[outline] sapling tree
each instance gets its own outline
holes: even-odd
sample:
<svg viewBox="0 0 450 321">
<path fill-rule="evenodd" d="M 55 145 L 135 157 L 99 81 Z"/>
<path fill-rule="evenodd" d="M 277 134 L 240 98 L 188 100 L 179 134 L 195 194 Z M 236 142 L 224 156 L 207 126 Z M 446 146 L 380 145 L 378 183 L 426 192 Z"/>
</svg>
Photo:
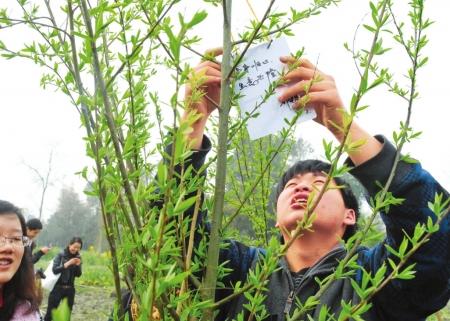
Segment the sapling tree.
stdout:
<svg viewBox="0 0 450 321">
<path fill-rule="evenodd" d="M 53 152 L 54 151 L 50 151 L 49 157 L 48 160 L 48 166 L 47 170 L 43 173 L 38 169 L 37 168 L 25 163 L 23 164 L 27 167 L 33 172 L 37 179 L 37 180 L 41 186 L 42 191 L 41 192 L 41 197 L 39 207 L 39 214 L 37 218 L 42 219 L 43 210 L 44 206 L 45 198 L 48 188 L 51 184 L 50 182 L 50 178 L 52 170 Z"/>
<path fill-rule="evenodd" d="M 320 290 L 296 308 L 288 320 L 307 320 L 309 312 L 318 306 L 320 296 L 337 279 L 351 277 L 359 270 L 355 253 L 358 246 L 368 238 L 378 212 L 403 201 L 393 196 L 389 189 L 398 161 L 415 161 L 401 152 L 403 145 L 421 135 L 412 129 L 410 118 L 414 101 L 418 97 L 417 74 L 427 61 L 422 52 L 427 42 L 425 32 L 431 23 L 424 15 L 424 1 L 413 0 L 410 5 L 409 22 L 398 21 L 393 0 L 369 2 L 371 21 L 363 25 L 372 40 L 369 48 L 347 48 L 357 64 L 360 78 L 343 118 L 343 125 L 332 124 L 332 130 L 343 138 L 341 144 L 323 141 L 324 156 L 332 164 L 324 188 L 308 201 L 306 213 L 286 244 L 280 244 L 270 222 L 270 201 L 272 188 L 286 167 L 295 137 L 296 121 L 308 103 L 309 91 L 299 100 L 300 110 L 281 133 L 250 142 L 245 126 L 249 119 L 256 116 L 262 103 L 275 93 L 276 87 L 283 83 L 282 76 L 270 86 L 252 112 L 241 117 L 239 111 L 239 98 L 232 89 L 240 76 L 236 69 L 250 46 L 279 36 L 293 36 L 292 28 L 340 1 L 316 0 L 309 4 L 293 4 L 288 12 L 278 11 L 275 0 L 267 1 L 263 16 L 248 20 L 248 26 L 237 35 L 232 35 L 232 0 L 204 0 L 200 10 L 184 11 L 189 2 L 181 0 L 128 1 L 100 0 L 68 0 L 55 3 L 50 1 L 18 0 L 13 4 L 0 10 L 0 51 L 4 59 L 20 58 L 32 60 L 44 69 L 40 85 L 63 91 L 79 114 L 85 130 L 86 151 L 93 161 L 79 172 L 93 184 L 89 194 L 98 197 L 106 235 L 110 247 L 117 300 L 113 317 L 118 320 L 127 319 L 120 304 L 121 288 L 126 287 L 132 294 L 131 312 L 134 320 L 164 319 L 177 320 L 212 320 L 218 308 L 239 295 L 245 295 L 248 302 L 237 319 L 262 320 L 268 315 L 265 305 L 268 278 L 277 267 L 278 259 L 284 255 L 297 237 L 312 229 L 317 205 L 333 178 L 346 174 L 351 169 L 340 161 L 344 153 L 358 149 L 365 141 L 350 142 L 349 131 L 354 117 L 368 106 L 362 105 L 366 95 L 379 85 L 404 98 L 408 113 L 392 137 L 398 150 L 390 179 L 370 203 L 372 210 L 361 230 L 345 244 L 347 255 L 339 264 L 334 274 L 319 282 Z M 389 260 L 374 274 L 362 271 L 362 282 L 351 283 L 361 299 L 356 304 L 343 302 L 340 316 L 332 315 L 326 306 L 321 307 L 321 320 L 359 320 L 370 307 L 370 299 L 393 279 L 414 278 L 414 265 L 407 261 L 431 236 L 449 214 L 449 200 L 437 194 L 434 203 L 429 205 L 437 217 L 408 231 L 398 248 L 389 247 L 388 251 L 398 260 Z M 244 282 L 237 282 L 228 297 L 217 300 L 215 294 L 228 270 L 217 262 L 223 238 L 231 235 L 238 236 L 232 222 L 242 217 L 251 223 L 254 236 L 251 243 L 266 247 L 266 253 Z M 203 167 L 194 169 L 189 162 L 194 142 L 186 140 L 201 115 L 193 111 L 184 118 L 180 116 L 183 110 L 190 111 L 199 100 L 206 100 L 218 109 L 218 123 L 214 118 L 209 131 L 217 134 L 217 140 L 213 137 L 214 154 Z M 221 99 L 205 96 L 202 89 L 206 78 L 194 73 L 185 58 L 189 53 L 204 61 L 222 61 Z M 222 58 L 217 57 L 217 51 L 200 53 L 196 48 L 202 40 L 196 33 L 207 22 L 209 11 L 221 9 L 223 20 L 215 27 L 223 32 Z M 391 36 L 412 63 L 407 71 L 409 83 L 405 85 L 378 58 L 386 56 L 390 51 L 384 44 Z M 15 49 L 1 41 L 3 32 L 13 33 L 19 25 L 26 25 L 38 38 Z M 198 224 L 199 216 L 205 209 L 210 213 L 210 228 L 207 232 Z M 190 99 L 184 100 L 183 87 L 187 83 L 191 89 Z M 296 47 L 295 57 L 300 58 L 304 51 Z M 321 80 L 315 77 L 309 86 Z M 287 68 L 299 67 L 294 63 Z"/>
</svg>

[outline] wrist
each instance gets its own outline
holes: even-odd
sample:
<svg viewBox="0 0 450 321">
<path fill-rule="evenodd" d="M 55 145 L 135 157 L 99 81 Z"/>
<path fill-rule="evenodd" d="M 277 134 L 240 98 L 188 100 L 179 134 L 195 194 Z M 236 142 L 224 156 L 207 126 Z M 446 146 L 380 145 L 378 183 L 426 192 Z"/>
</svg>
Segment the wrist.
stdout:
<svg viewBox="0 0 450 321">
<path fill-rule="evenodd" d="M 353 122 L 350 128 L 350 143 L 364 142 L 364 143 L 353 151 L 348 152 L 348 154 L 353 163 L 357 166 L 362 164 L 374 157 L 382 150 L 383 144 L 363 129 L 357 123 Z"/>
<path fill-rule="evenodd" d="M 182 117 L 181 118 L 181 123 L 184 123 L 189 122 L 192 127 L 197 126 L 205 125 L 209 117 L 209 114 L 200 112 L 200 111 L 193 109 L 185 109 L 185 110 Z"/>
</svg>

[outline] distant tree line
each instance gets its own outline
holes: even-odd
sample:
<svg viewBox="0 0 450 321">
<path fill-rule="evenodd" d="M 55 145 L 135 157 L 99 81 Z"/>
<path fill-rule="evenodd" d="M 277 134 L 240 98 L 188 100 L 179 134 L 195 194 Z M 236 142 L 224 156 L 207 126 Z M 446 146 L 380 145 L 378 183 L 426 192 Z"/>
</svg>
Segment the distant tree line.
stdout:
<svg viewBox="0 0 450 321">
<path fill-rule="evenodd" d="M 65 247 L 70 239 L 74 236 L 80 236 L 83 240 L 85 249 L 92 246 L 100 252 L 107 249 L 103 232 L 103 228 L 96 198 L 89 197 L 85 200 L 82 200 L 79 194 L 71 187 L 62 187 L 60 194 L 56 211 L 52 215 L 44 224 L 44 227 L 37 241 L 39 245 L 49 245 L 61 247 Z"/>
</svg>

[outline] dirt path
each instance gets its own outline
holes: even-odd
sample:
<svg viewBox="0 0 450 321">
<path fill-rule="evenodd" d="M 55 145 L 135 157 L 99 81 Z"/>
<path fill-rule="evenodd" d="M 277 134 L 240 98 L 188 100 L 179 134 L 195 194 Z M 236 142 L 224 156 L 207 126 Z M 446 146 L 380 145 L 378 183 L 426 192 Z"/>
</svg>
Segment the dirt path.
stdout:
<svg viewBox="0 0 450 321">
<path fill-rule="evenodd" d="M 71 321 L 107 321 L 108 317 L 112 310 L 114 302 L 114 298 L 111 296 L 113 289 L 111 288 L 105 288 L 101 287 L 76 285 L 76 290 L 75 303 L 72 314 Z M 44 298 L 40 309 L 42 314 L 45 315 L 48 299 L 48 292 L 44 291 Z"/>
</svg>

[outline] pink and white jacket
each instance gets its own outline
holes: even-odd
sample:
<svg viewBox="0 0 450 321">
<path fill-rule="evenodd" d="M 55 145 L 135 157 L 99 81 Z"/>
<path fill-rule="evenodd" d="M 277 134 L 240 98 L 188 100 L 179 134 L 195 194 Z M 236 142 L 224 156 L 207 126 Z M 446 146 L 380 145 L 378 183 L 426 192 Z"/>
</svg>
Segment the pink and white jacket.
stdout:
<svg viewBox="0 0 450 321">
<path fill-rule="evenodd" d="M 30 303 L 28 302 L 23 302 L 18 304 L 15 310 L 14 314 L 10 320 L 11 321 L 39 321 L 40 317 L 38 311 L 33 311 L 29 313 L 28 312 L 30 307 Z"/>
</svg>

